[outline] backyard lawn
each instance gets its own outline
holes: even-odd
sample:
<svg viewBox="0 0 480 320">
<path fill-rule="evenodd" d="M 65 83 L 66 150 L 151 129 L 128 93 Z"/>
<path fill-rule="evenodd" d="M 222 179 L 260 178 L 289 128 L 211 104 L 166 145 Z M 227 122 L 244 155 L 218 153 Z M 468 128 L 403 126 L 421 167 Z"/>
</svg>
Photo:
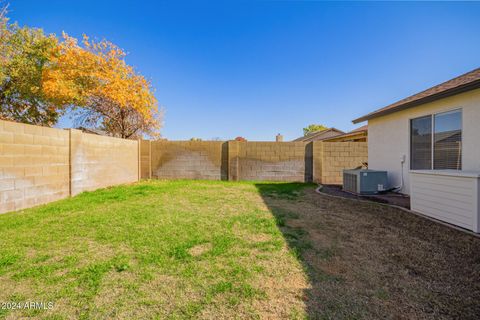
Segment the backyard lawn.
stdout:
<svg viewBox="0 0 480 320">
<path fill-rule="evenodd" d="M 387 206 L 333 198 L 315 193 L 311 184 L 202 181 L 147 181 L 131 185 L 104 189 L 20 212 L 0 215 L 0 318 L 16 319 L 21 316 L 55 319 L 72 318 L 99 319 L 174 318 L 274 318 L 369 319 L 373 318 L 424 319 L 477 319 L 480 312 L 480 239 L 473 236 Z M 53 308 L 45 310 L 7 310 L 5 302 L 54 302 Z"/>
</svg>

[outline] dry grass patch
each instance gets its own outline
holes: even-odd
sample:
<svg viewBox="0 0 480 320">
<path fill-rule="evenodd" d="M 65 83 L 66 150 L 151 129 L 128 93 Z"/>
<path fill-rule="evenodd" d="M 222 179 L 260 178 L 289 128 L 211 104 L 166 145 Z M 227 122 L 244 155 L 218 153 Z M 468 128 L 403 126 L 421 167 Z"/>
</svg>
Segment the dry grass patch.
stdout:
<svg viewBox="0 0 480 320">
<path fill-rule="evenodd" d="M 189 254 L 193 256 L 199 256 L 212 249 L 212 247 L 213 247 L 211 243 L 206 243 L 204 244 L 200 244 L 193 247 L 188 250 Z"/>
</svg>

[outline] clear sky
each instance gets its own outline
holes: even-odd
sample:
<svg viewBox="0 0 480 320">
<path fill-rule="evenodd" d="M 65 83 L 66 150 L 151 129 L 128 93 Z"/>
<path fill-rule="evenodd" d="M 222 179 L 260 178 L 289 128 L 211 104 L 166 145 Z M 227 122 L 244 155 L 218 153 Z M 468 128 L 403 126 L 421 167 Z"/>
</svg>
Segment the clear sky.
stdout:
<svg viewBox="0 0 480 320">
<path fill-rule="evenodd" d="M 59 34 L 63 31 L 79 38 L 83 32 L 92 37 L 108 39 L 128 51 L 127 62 L 152 81 L 159 102 L 166 110 L 162 135 L 170 140 L 187 139 L 193 137 L 230 139 L 240 135 L 250 140 L 273 140 L 276 133 L 282 133 L 289 140 L 301 135 L 303 127 L 311 123 L 319 123 L 345 130 L 353 129 L 352 119 L 480 66 L 480 3 L 350 2 L 224 2 L 96 1 L 11 1 L 9 17 L 20 24 L 43 28 L 46 32 Z M 69 127 L 69 120 L 62 120 L 61 125 Z"/>
</svg>

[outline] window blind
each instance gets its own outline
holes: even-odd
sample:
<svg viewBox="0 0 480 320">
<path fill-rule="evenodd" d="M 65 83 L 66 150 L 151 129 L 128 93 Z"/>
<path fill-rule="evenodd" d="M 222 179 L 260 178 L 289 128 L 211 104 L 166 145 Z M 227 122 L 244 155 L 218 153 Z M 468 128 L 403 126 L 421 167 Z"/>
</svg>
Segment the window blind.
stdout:
<svg viewBox="0 0 480 320">
<path fill-rule="evenodd" d="M 461 110 L 453 111 L 434 115 L 434 162 L 434 169 L 448 169 L 461 170 L 461 164 L 462 160 L 461 156 L 462 142 L 462 131 Z"/>
<path fill-rule="evenodd" d="M 424 117 L 413 119 L 411 121 L 411 151 L 410 153 L 411 157 L 410 162 L 412 170 L 432 169 L 432 118 L 430 115 Z"/>
</svg>

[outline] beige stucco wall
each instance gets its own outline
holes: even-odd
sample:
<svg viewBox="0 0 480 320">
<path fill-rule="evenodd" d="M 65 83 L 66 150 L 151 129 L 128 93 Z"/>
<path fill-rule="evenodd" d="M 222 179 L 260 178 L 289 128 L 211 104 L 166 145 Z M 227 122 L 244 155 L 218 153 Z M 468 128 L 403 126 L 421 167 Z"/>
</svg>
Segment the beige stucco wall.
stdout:
<svg viewBox="0 0 480 320">
<path fill-rule="evenodd" d="M 458 109 L 462 109 L 463 132 L 462 133 L 462 169 L 467 170 L 480 171 L 480 89 L 471 91 L 409 109 L 373 119 L 368 121 L 368 142 L 369 164 L 369 169 L 388 170 L 389 182 L 391 186 L 396 186 L 401 184 L 401 157 L 405 154 L 404 175 L 404 187 L 401 192 L 410 194 L 410 179 L 409 175 L 410 164 L 409 133 L 410 119 L 436 113 Z"/>
<path fill-rule="evenodd" d="M 22 209 L 64 198 L 69 196 L 69 132 L 65 130 L 36 126 L 0 120 L 0 213 Z"/>
<path fill-rule="evenodd" d="M 137 140 L 129 140 L 84 133 L 78 130 L 71 130 L 71 147 L 70 151 L 71 163 L 71 196 L 75 195 L 84 191 L 88 191 L 119 184 L 131 183 L 139 180 L 139 149 Z"/>
</svg>

